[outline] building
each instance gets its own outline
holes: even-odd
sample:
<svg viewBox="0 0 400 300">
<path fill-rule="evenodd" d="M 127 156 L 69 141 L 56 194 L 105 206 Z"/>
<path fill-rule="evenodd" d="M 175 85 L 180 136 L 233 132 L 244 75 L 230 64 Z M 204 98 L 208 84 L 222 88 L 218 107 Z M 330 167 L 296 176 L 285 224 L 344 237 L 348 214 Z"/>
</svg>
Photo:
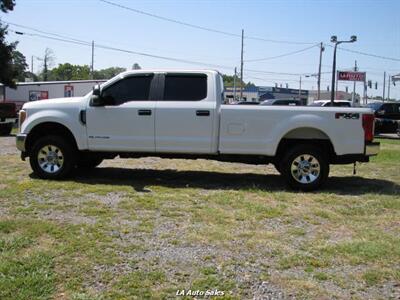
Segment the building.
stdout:
<svg viewBox="0 0 400 300">
<path fill-rule="evenodd" d="M 236 86 L 236 90 L 232 87 L 226 87 L 224 93 L 224 97 L 226 102 L 228 103 L 232 103 L 236 102 L 240 100 L 240 88 Z M 258 87 L 252 86 L 248 87 L 244 87 L 243 90 L 243 94 L 242 101 L 247 101 L 251 102 L 254 101 L 258 101 L 259 96 L 258 91 Z"/>
<path fill-rule="evenodd" d="M 300 99 L 305 106 L 307 104 L 308 96 L 308 90 L 302 90 L 299 93 L 299 89 L 294 89 L 275 87 L 269 87 L 261 86 L 259 87 L 253 86 L 251 87 L 245 87 L 243 90 L 243 96 L 242 101 L 256 101 L 260 102 L 265 100 L 274 99 Z M 236 88 L 236 94 L 233 87 L 226 87 L 224 92 L 226 103 L 232 103 L 240 100 L 240 88 Z M 235 93 L 236 95 L 236 99 L 234 99 Z"/>
<path fill-rule="evenodd" d="M 320 95 L 319 99 L 318 99 L 317 94 L 318 96 L 318 91 L 316 90 L 310 90 L 308 96 L 308 103 L 311 103 L 316 100 L 331 100 L 331 93 L 330 91 L 322 90 L 320 91 Z M 336 91 L 335 100 L 345 100 L 352 101 L 352 93 L 350 93 L 343 91 Z M 357 94 L 356 93 L 356 98 L 359 103 L 360 98 L 361 97 Z"/>
<path fill-rule="evenodd" d="M 90 92 L 95 85 L 105 82 L 105 80 L 79 80 L 75 81 L 57 81 L 35 82 L 25 82 L 17 83 L 17 88 L 13 89 L 0 84 L 0 101 L 13 102 L 17 104 L 17 108 L 20 109 L 25 102 L 54 98 L 72 97 L 79 96 L 83 96 Z"/>
<path fill-rule="evenodd" d="M 259 101 L 262 101 L 272 99 L 292 99 L 299 100 L 304 104 L 302 105 L 307 105 L 308 97 L 308 90 L 303 90 L 286 88 L 278 87 L 259 87 Z"/>
</svg>

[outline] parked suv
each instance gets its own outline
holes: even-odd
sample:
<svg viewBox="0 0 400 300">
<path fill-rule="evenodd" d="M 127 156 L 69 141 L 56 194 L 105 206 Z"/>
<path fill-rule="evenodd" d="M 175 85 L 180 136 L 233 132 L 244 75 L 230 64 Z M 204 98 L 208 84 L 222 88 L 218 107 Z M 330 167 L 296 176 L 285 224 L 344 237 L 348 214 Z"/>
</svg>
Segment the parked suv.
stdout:
<svg viewBox="0 0 400 300">
<path fill-rule="evenodd" d="M 400 103 L 392 102 L 375 102 L 367 105 L 367 107 L 371 108 L 374 112 L 376 118 L 375 121 L 375 133 L 396 133 L 399 128 L 400 116 Z"/>
</svg>

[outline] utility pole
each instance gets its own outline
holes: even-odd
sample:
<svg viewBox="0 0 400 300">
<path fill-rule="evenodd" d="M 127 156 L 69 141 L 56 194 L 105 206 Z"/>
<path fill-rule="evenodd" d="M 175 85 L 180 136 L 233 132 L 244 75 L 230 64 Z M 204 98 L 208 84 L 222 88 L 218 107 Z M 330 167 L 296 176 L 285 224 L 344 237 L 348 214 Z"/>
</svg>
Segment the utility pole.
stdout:
<svg viewBox="0 0 400 300">
<path fill-rule="evenodd" d="M 33 75 L 33 61 L 34 57 L 32 54 L 31 59 L 31 72 Z"/>
<path fill-rule="evenodd" d="M 356 100 L 355 95 L 356 85 L 356 81 L 353 81 L 353 88 L 352 101 L 352 105 L 355 106 L 355 98 Z M 358 69 L 357 64 L 357 60 L 355 60 L 355 64 L 354 71 L 356 72 Z"/>
<path fill-rule="evenodd" d="M 237 73 L 237 69 L 235 66 L 234 73 L 234 78 L 233 89 L 234 89 L 233 93 L 234 97 L 234 101 L 236 101 L 236 79 Z"/>
<path fill-rule="evenodd" d="M 337 95 L 338 89 L 338 78 L 339 76 L 338 75 L 339 71 L 337 71 L 336 74 L 336 79 L 335 94 L 335 99 L 339 98 L 338 97 Z"/>
<path fill-rule="evenodd" d="M 322 53 L 325 49 L 322 42 L 320 44 L 320 49 L 319 64 L 318 73 L 317 86 L 318 84 L 317 91 L 317 98 L 319 101 L 320 97 L 320 92 L 321 76 L 322 57 Z"/>
<path fill-rule="evenodd" d="M 388 74 L 388 101 L 390 101 L 390 92 L 391 78 L 390 74 Z"/>
<path fill-rule="evenodd" d="M 43 73 L 44 73 L 43 77 L 44 81 L 47 81 L 48 79 L 48 74 L 47 59 L 47 53 L 45 53 L 44 62 L 44 69 Z"/>
<path fill-rule="evenodd" d="M 302 80 L 302 76 L 300 76 L 299 85 L 299 100 L 301 100 L 301 90 Z"/>
<path fill-rule="evenodd" d="M 91 58 L 91 79 L 93 79 L 94 69 L 94 41 L 92 41 L 92 51 L 91 55 L 92 53 Z"/>
<path fill-rule="evenodd" d="M 386 83 L 386 72 L 384 72 L 383 88 L 383 97 L 382 98 L 384 103 L 385 99 L 385 95 Z"/>
<path fill-rule="evenodd" d="M 244 31 L 242 28 L 241 45 L 241 61 L 240 78 L 241 79 L 240 86 L 240 100 L 244 99 L 243 98 L 243 55 L 244 37 Z"/>
</svg>

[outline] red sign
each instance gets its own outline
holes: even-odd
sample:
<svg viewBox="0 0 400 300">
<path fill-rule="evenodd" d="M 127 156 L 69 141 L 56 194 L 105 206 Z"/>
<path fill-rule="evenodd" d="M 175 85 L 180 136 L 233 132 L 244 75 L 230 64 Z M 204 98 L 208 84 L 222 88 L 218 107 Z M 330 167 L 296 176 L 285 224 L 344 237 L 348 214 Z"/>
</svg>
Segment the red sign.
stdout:
<svg viewBox="0 0 400 300">
<path fill-rule="evenodd" d="M 345 81 L 360 81 L 364 82 L 366 79 L 366 73 L 364 72 L 359 72 L 343 71 L 339 71 L 338 74 L 338 80 Z"/>
</svg>

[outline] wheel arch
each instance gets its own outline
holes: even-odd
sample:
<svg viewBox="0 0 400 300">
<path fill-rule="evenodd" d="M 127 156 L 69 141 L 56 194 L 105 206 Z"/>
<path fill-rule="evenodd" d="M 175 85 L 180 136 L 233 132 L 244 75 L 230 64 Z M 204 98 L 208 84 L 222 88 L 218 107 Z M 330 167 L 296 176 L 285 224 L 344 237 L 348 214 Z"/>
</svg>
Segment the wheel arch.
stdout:
<svg viewBox="0 0 400 300">
<path fill-rule="evenodd" d="M 51 135 L 62 136 L 72 143 L 75 148 L 78 149 L 78 146 L 75 138 L 71 130 L 64 125 L 60 123 L 56 122 L 44 122 L 36 125 L 31 129 L 27 137 L 25 145 L 28 156 L 35 142 L 39 137 L 47 135 Z"/>
<path fill-rule="evenodd" d="M 328 155 L 328 159 L 331 160 L 336 155 L 334 146 L 331 139 L 328 134 L 320 129 L 314 127 L 304 126 L 305 127 L 300 127 L 289 130 L 282 136 L 276 150 L 275 155 L 277 161 L 282 157 L 289 147 L 295 145 L 302 144 L 313 145 L 321 149 Z"/>
</svg>

